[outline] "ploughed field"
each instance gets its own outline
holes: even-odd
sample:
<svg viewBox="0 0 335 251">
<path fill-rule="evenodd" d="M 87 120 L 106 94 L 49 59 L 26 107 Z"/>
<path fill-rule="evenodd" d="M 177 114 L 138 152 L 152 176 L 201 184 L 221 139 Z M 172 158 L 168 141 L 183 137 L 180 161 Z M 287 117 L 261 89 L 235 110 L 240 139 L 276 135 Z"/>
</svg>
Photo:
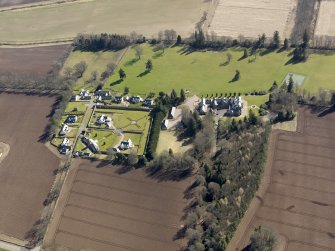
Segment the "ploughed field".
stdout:
<svg viewBox="0 0 335 251">
<path fill-rule="evenodd" d="M 55 46 L 38 47 L 30 48 L 0 48 L 0 73 L 7 72 L 22 74 L 44 74 L 48 72 L 55 61 L 59 59 L 63 55 L 64 51 L 68 45 L 59 45 Z"/>
<path fill-rule="evenodd" d="M 255 213 L 254 217 L 246 232 L 248 233 L 240 243 L 240 249 L 246 245 L 249 237 L 254 228 L 260 225 L 269 227 L 279 234 L 285 250 L 335 250 L 335 194 L 334 190 L 335 184 L 335 138 L 333 133 L 335 122 L 335 112 L 319 117 L 307 110 L 301 110 L 298 119 L 298 125 L 300 132 L 294 133 L 275 131 L 274 154 L 270 179 L 270 184 L 264 196 L 259 199 L 261 204 Z"/>
<path fill-rule="evenodd" d="M 135 251 L 180 250 L 183 241 L 174 239 L 182 224 L 181 219 L 184 214 L 183 210 L 188 205 L 188 200 L 184 198 L 184 192 L 191 183 L 191 179 L 180 182 L 158 182 L 148 177 L 143 170 L 132 170 L 124 174 L 119 174 L 118 167 L 98 167 L 93 163 L 81 160 L 74 160 L 80 162 L 76 170 L 71 172 L 64 186 L 63 195 L 67 199 L 61 198 L 54 219 L 51 225 L 47 240 L 54 240 L 56 245 L 76 250 L 85 249 L 104 251 L 137 250 Z"/>
<path fill-rule="evenodd" d="M 22 240 L 24 240 L 27 233 L 33 226 L 40 216 L 43 208 L 43 202 L 46 198 L 51 188 L 54 178 L 52 171 L 59 166 L 59 160 L 43 144 L 38 142 L 40 135 L 42 135 L 45 127 L 48 121 L 47 114 L 48 116 L 55 98 L 19 95 L 0 94 L 0 142 L 10 145 L 10 151 L 0 164 L 0 234 L 4 234 Z"/>
</svg>

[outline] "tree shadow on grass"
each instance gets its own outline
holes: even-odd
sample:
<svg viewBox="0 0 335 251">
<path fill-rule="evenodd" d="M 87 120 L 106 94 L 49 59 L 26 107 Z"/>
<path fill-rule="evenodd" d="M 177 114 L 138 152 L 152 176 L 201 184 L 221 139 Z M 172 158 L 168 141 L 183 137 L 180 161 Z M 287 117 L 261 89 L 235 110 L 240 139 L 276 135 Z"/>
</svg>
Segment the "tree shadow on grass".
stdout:
<svg viewBox="0 0 335 251">
<path fill-rule="evenodd" d="M 220 64 L 219 66 L 221 67 L 228 66 L 230 62 L 228 61 L 225 62 Z"/>
<path fill-rule="evenodd" d="M 285 64 L 286 65 L 293 65 L 301 63 L 304 63 L 304 61 L 299 60 L 295 60 L 292 56 Z"/>
<path fill-rule="evenodd" d="M 124 64 L 126 67 L 131 66 L 138 62 L 140 59 L 139 58 L 135 58 L 133 59 L 132 59 L 128 61 Z"/>
<path fill-rule="evenodd" d="M 147 70 L 143 72 L 138 75 L 137 77 L 144 77 L 145 76 L 150 72 L 148 71 Z"/>
<path fill-rule="evenodd" d="M 163 56 L 164 55 L 164 51 L 159 51 L 161 52 L 157 52 L 151 57 L 154 59 L 156 59 Z"/>
<path fill-rule="evenodd" d="M 275 51 L 275 49 L 273 48 L 270 48 L 263 50 L 258 54 L 261 56 L 265 56 Z"/>
<path fill-rule="evenodd" d="M 124 80 L 120 79 L 116 81 L 115 81 L 110 84 L 110 86 L 114 86 L 122 83 L 123 81 Z"/>
<path fill-rule="evenodd" d="M 180 53 L 180 55 L 188 55 L 194 52 L 199 51 L 200 50 L 196 50 L 190 47 L 185 47 L 187 46 L 183 47 L 179 50 L 178 49 L 178 53 Z"/>
</svg>

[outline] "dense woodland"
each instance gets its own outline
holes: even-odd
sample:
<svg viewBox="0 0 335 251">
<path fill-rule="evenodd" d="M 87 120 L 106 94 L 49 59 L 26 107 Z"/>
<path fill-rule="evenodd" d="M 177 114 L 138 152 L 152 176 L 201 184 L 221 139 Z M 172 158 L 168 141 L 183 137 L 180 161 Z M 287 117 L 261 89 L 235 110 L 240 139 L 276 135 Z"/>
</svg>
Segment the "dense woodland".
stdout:
<svg viewBox="0 0 335 251">
<path fill-rule="evenodd" d="M 252 113 L 249 118 L 242 121 L 231 120 L 228 122 L 220 123 L 217 133 L 217 150 L 212 158 L 204 157 L 200 157 L 196 154 L 200 161 L 201 165 L 197 173 L 194 191 L 194 199 L 191 210 L 188 212 L 185 223 L 185 235 L 188 240 L 188 250 L 225 250 L 248 206 L 259 186 L 266 158 L 267 141 L 271 127 L 267 124 L 261 124 Z"/>
</svg>

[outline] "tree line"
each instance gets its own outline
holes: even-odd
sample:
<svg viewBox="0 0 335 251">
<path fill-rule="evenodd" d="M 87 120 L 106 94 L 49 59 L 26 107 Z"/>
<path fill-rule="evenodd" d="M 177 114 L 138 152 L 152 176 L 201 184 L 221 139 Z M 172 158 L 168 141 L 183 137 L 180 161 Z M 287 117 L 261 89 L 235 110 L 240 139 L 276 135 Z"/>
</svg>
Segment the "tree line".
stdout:
<svg viewBox="0 0 335 251">
<path fill-rule="evenodd" d="M 114 50 L 119 50 L 125 48 L 131 44 L 130 36 L 114 34 L 100 33 L 102 34 L 80 34 L 74 39 L 73 44 L 73 45 L 76 50 L 89 51 Z"/>
</svg>

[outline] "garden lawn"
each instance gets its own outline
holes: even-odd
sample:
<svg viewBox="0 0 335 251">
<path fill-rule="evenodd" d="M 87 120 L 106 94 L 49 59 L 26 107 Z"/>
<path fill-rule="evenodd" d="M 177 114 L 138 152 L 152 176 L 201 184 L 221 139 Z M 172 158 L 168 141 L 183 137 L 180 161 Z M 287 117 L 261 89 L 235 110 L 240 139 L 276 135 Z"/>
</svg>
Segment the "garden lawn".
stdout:
<svg viewBox="0 0 335 251">
<path fill-rule="evenodd" d="M 85 106 L 89 103 L 85 102 L 69 102 L 66 108 L 65 113 L 66 115 L 73 114 L 84 114 L 86 112 L 87 106 Z M 76 110 L 78 111 L 75 111 Z"/>
<path fill-rule="evenodd" d="M 156 152 L 157 154 L 161 154 L 162 152 L 167 151 L 171 148 L 174 153 L 183 153 L 190 149 L 193 146 L 190 144 L 186 145 L 182 145 L 186 142 L 182 141 L 178 141 L 177 136 L 176 138 L 175 132 L 171 131 L 163 130 L 160 133 L 158 143 Z"/>
<path fill-rule="evenodd" d="M 81 61 L 85 61 L 88 66 L 82 78 L 78 79 L 75 86 L 74 91 L 78 91 L 82 89 L 87 89 L 93 92 L 96 88 L 96 84 L 100 82 L 101 73 L 105 71 L 106 67 L 109 63 L 116 63 L 122 52 L 122 50 L 117 52 L 112 51 L 96 52 L 86 52 L 76 51 L 72 52 L 66 61 L 62 71 L 63 73 L 65 68 L 70 67 L 72 68 L 73 66 Z M 86 83 L 86 81 L 90 79 L 93 71 L 97 71 L 97 80 L 95 84 Z"/>
<path fill-rule="evenodd" d="M 335 80 L 333 77 L 333 66 L 335 63 L 335 56 L 328 56 L 316 54 L 311 55 L 307 62 L 295 64 L 289 63 L 291 57 L 288 52 L 273 52 L 260 56 L 253 62 L 253 55 L 246 59 L 240 60 L 244 52 L 238 48 L 234 48 L 224 52 L 202 52 L 184 53 L 182 47 L 176 47 L 165 49 L 165 52 L 159 51 L 154 52 L 154 47 L 146 44 L 141 46 L 143 47 L 143 54 L 139 60 L 135 57 L 135 48 L 129 50 L 123 59 L 120 67 L 125 70 L 127 77 L 120 83 L 118 74 L 114 74 L 104 87 L 114 90 L 122 92 L 126 86 L 129 87 L 131 95 L 138 94 L 143 96 L 151 92 L 157 93 L 163 91 L 170 93 L 173 88 L 178 91 L 182 88 L 198 95 L 212 95 L 224 93 L 249 93 L 255 91 L 268 91 L 274 81 L 281 83 L 289 72 L 306 76 L 305 83 L 301 86 L 308 91 L 316 93 L 320 88 L 329 89 L 335 89 Z M 148 59 L 152 60 L 153 64 L 153 71 L 145 75 L 145 64 Z M 230 82 L 234 76 L 237 69 L 241 74 L 241 80 L 234 82 Z M 229 64 L 224 64 L 227 60 L 227 53 L 231 54 L 232 58 Z"/>
<path fill-rule="evenodd" d="M 120 142 L 121 137 L 115 134 L 111 131 L 96 130 L 92 130 L 90 134 L 90 138 L 94 140 L 98 140 L 98 144 L 101 151 L 107 151 L 107 149 L 113 147 L 117 147 Z"/>
<path fill-rule="evenodd" d="M 132 131 L 143 131 L 147 129 L 150 122 L 149 116 L 148 112 L 134 111 L 120 111 L 120 113 L 117 112 L 112 114 L 112 119 L 115 127 L 123 130 Z"/>
<path fill-rule="evenodd" d="M 258 96 L 254 95 L 253 96 L 249 95 L 248 96 L 244 96 L 243 99 L 247 101 L 248 104 L 246 105 L 250 106 L 254 105 L 258 107 L 259 108 L 262 104 L 266 103 L 269 99 L 269 95 L 262 95 Z"/>
<path fill-rule="evenodd" d="M 146 141 L 148 134 L 148 132 L 144 132 L 143 134 L 129 133 L 125 133 L 124 136 L 124 140 L 126 140 L 131 139 L 132 141 L 135 146 L 133 149 L 133 150 L 137 151 L 138 156 L 139 155 L 143 155 L 144 153 Z M 129 151 L 125 152 L 128 153 L 129 153 Z"/>
</svg>

